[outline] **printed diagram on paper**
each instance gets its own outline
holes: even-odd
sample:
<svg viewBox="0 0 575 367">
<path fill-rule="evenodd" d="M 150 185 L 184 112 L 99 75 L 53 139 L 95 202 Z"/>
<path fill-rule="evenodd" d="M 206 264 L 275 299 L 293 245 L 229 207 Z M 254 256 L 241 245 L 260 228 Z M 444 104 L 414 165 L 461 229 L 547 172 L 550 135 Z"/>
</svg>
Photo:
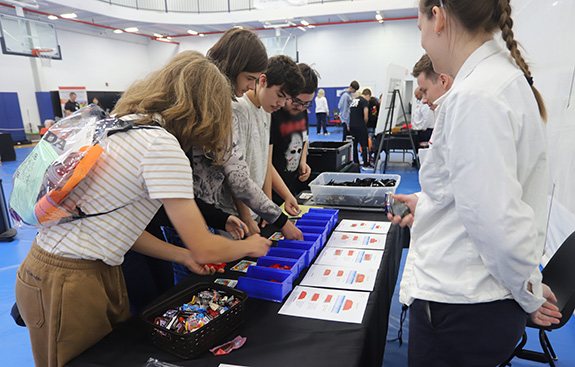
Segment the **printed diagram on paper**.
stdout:
<svg viewBox="0 0 575 367">
<path fill-rule="evenodd" d="M 353 220 L 343 219 L 336 229 L 336 231 L 343 232 L 350 232 L 367 233 L 380 234 L 385 235 L 389 231 L 391 224 L 390 222 L 376 221 L 369 221 Z"/>
<path fill-rule="evenodd" d="M 347 290 L 324 289 L 300 286 L 296 286 L 279 312 L 279 314 L 332 321 L 352 323 L 358 324 L 362 322 L 370 292 L 351 291 Z"/>
<path fill-rule="evenodd" d="M 377 274 L 377 270 L 368 268 L 358 269 L 352 267 L 348 267 L 327 265 L 322 265 L 314 264 L 309 270 L 300 284 L 304 286 L 312 286 L 332 288 L 368 291 L 373 291 Z"/>
</svg>

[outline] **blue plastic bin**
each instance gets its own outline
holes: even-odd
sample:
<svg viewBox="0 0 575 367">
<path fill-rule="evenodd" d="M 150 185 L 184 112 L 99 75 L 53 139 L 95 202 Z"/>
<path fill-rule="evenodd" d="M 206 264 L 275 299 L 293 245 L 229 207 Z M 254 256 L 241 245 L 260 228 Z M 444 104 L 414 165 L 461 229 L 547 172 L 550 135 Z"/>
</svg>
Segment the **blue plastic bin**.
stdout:
<svg viewBox="0 0 575 367">
<path fill-rule="evenodd" d="M 316 249 L 315 242 L 311 241 L 306 241 L 284 240 L 280 240 L 277 244 L 277 248 L 282 248 L 297 249 L 306 251 L 305 263 L 305 267 L 309 267 L 316 254 Z"/>
<path fill-rule="evenodd" d="M 245 277 L 239 277 L 236 288 L 247 293 L 249 297 L 257 298 L 277 302 L 282 302 L 285 297 L 293 288 L 293 279 L 294 275 L 291 271 L 258 266 L 250 266 Z"/>
<path fill-rule="evenodd" d="M 327 228 L 329 233 L 331 230 L 331 218 L 323 217 L 311 217 L 307 216 L 309 217 L 303 217 L 297 221 L 298 224 L 306 226 L 312 226 L 323 227 Z"/>
<path fill-rule="evenodd" d="M 323 227 L 311 226 L 301 225 L 296 222 L 296 227 L 300 229 L 302 232 L 307 233 L 312 233 L 321 234 L 322 236 L 322 240 L 324 244 L 327 239 L 328 228 L 327 227 Z"/>
<path fill-rule="evenodd" d="M 296 265 L 298 275 L 305 267 L 305 257 L 306 255 L 304 250 L 298 250 L 294 249 L 271 247 L 268 252 L 267 256 L 284 258 L 293 259 L 297 261 Z"/>
<path fill-rule="evenodd" d="M 265 267 L 269 267 L 273 265 L 277 264 L 281 266 L 287 266 L 291 267 L 290 271 L 294 274 L 294 279 L 299 276 L 298 265 L 298 260 L 294 259 L 278 257 L 267 256 L 263 256 L 257 259 L 257 266 Z"/>
<path fill-rule="evenodd" d="M 323 246 L 322 238 L 323 238 L 321 234 L 315 233 L 303 233 L 304 241 L 310 241 L 314 242 L 316 249 L 316 254 L 320 251 Z"/>
</svg>

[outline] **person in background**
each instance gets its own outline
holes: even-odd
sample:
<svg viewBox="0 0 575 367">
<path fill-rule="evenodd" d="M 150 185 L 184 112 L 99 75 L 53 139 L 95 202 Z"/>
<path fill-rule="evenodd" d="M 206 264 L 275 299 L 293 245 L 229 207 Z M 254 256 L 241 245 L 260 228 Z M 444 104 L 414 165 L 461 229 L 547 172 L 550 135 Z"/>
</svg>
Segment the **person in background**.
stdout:
<svg viewBox="0 0 575 367">
<path fill-rule="evenodd" d="M 184 151 L 194 145 L 201 146 L 213 154 L 216 163 L 224 161 L 231 141 L 231 110 L 229 82 L 216 66 L 197 51 L 184 51 L 171 59 L 166 66 L 130 86 L 119 100 L 114 112 L 117 117 L 132 120 L 136 125 L 149 125 L 154 122 L 160 125 L 133 129 L 110 136 L 102 154 L 92 171 L 71 193 L 67 201 L 86 212 L 104 214 L 40 228 L 29 253 L 20 266 L 15 289 L 17 304 L 30 336 L 36 366 L 60 367 L 96 343 L 130 315 L 126 287 L 120 266 L 129 248 L 149 255 L 184 264 L 198 274 L 214 274 L 214 269 L 204 264 L 232 261 L 247 256 L 259 257 L 266 254 L 272 242 L 257 235 L 242 241 L 234 241 L 210 234 L 194 200 L 191 169 Z M 162 204 L 186 246 L 182 248 L 163 242 L 145 231 L 145 227 Z"/>
<path fill-rule="evenodd" d="M 239 149 L 249 169 L 249 177 L 263 192 L 266 181 L 271 185 L 271 174 L 269 167 L 270 151 L 269 147 L 270 135 L 271 113 L 280 109 L 285 105 L 287 100 L 298 94 L 303 83 L 303 79 L 297 65 L 289 56 L 279 55 L 269 58 L 266 72 L 261 75 L 254 90 L 250 90 L 241 98 L 232 104 L 234 112 L 234 123 L 239 133 Z M 245 204 L 233 192 L 227 184 L 221 194 L 217 204 L 221 209 L 229 213 L 238 214 L 239 218 L 247 224 L 250 232 L 259 233 L 259 227 L 256 221 L 258 214 L 250 212 L 255 209 Z M 284 213 L 280 223 L 276 217 L 275 223 L 263 218 L 267 223 L 272 223 L 282 230 L 282 232 L 287 239 L 303 239 L 301 232 L 289 221 L 283 222 Z M 293 210 L 291 215 L 298 214 Z M 281 214 L 281 209 L 277 206 Z"/>
<path fill-rule="evenodd" d="M 76 102 L 77 94 L 74 92 L 70 92 L 69 96 L 69 100 L 65 103 L 65 116 L 68 116 L 80 109 L 80 106 L 78 102 Z"/>
<path fill-rule="evenodd" d="M 92 100 L 92 106 L 93 104 L 98 111 L 99 111 L 101 118 L 106 118 L 107 116 L 107 114 L 101 106 L 97 97 L 94 97 Z"/>
<path fill-rule="evenodd" d="M 368 148 L 370 164 L 373 162 L 373 156 L 376 148 L 374 147 L 375 143 L 375 130 L 377 125 L 377 121 L 379 113 L 379 103 L 378 99 L 371 94 L 371 90 L 369 88 L 365 88 L 362 93 L 368 99 L 369 105 L 369 113 L 367 125 L 368 143 Z"/>
<path fill-rule="evenodd" d="M 413 195 L 395 195 L 395 199 L 407 204 L 411 212 L 403 218 L 387 216 L 395 223 L 412 226 L 410 247 L 401 283 L 400 301 L 409 305 L 409 366 L 497 366 L 509 357 L 524 332 L 527 318 L 542 326 L 558 323 L 560 317 L 553 292 L 543 283 L 539 265 L 543 254 L 546 222 L 548 174 L 547 170 L 545 129 L 546 110 L 541 96 L 535 87 L 530 69 L 519 51 L 512 29 L 510 0 L 419 0 L 419 23 L 422 45 L 427 52 L 436 72 L 455 76 L 450 90 L 437 100 L 436 121 L 430 147 L 420 151 L 421 165 L 420 176 L 421 192 Z M 507 49 L 494 39 L 494 33 L 502 37 Z"/>
<path fill-rule="evenodd" d="M 307 163 L 307 153 L 309 142 L 307 131 L 308 123 L 308 109 L 312 103 L 318 84 L 318 73 L 305 63 L 299 63 L 298 67 L 304 81 L 304 85 L 297 97 L 288 100 L 283 108 L 276 112 L 272 113 L 271 133 L 269 142 L 272 153 L 269 170 L 272 174 L 272 186 L 273 192 L 267 191 L 268 195 L 271 194 L 275 203 L 279 205 L 285 202 L 286 209 L 292 208 L 299 213 L 299 207 L 294 196 L 304 189 L 311 173 L 311 169 Z"/>
<path fill-rule="evenodd" d="M 435 72 L 432 62 L 428 55 L 424 54 L 414 66 L 412 74 L 417 79 L 418 87 L 415 92 L 419 90 L 421 97 L 420 103 L 416 102 L 414 112 L 412 119 L 413 129 L 418 131 L 420 143 L 426 143 L 430 140 L 435 122 L 435 110 L 437 106 L 434 102 L 447 92 L 453 84 L 453 77 L 443 73 L 439 73 Z"/>
<path fill-rule="evenodd" d="M 380 101 L 375 97 L 370 95 L 369 101 L 369 116 L 367 125 L 369 137 L 373 137 L 377 123 L 379 113 L 380 105 Z"/>
<path fill-rule="evenodd" d="M 49 130 L 51 126 L 55 124 L 55 121 L 51 119 L 46 119 L 44 122 L 44 126 L 41 128 L 39 132 L 41 137 L 45 135 L 48 130 Z"/>
<path fill-rule="evenodd" d="M 354 137 L 354 148 L 353 155 L 355 163 L 359 164 L 358 144 L 361 148 L 362 162 L 363 168 L 373 168 L 370 163 L 368 144 L 368 135 L 367 124 L 369 120 L 369 100 L 371 96 L 371 92 L 367 87 L 362 93 L 352 101 L 350 108 L 350 119 L 349 123 L 351 135 Z"/>
<path fill-rule="evenodd" d="M 358 91 L 360 87 L 358 82 L 354 80 L 350 84 L 350 85 L 342 94 L 338 103 L 338 107 L 340 119 L 343 127 L 343 132 L 342 141 L 345 141 L 347 136 L 350 134 L 349 126 L 350 116 L 350 107 L 351 103 L 354 98 L 354 94 Z"/>
<path fill-rule="evenodd" d="M 412 129 L 418 132 L 420 144 L 429 141 L 435 122 L 435 118 L 434 111 L 428 103 L 423 103 L 424 96 L 419 87 L 414 90 L 414 102 L 413 102 L 411 118 Z"/>
<path fill-rule="evenodd" d="M 317 122 L 317 134 L 320 135 L 331 135 L 327 130 L 327 117 L 329 110 L 328 102 L 326 98 L 324 89 L 319 89 L 316 98 L 315 97 L 316 106 L 315 110 Z M 321 131 L 323 127 L 323 134 Z"/>
</svg>

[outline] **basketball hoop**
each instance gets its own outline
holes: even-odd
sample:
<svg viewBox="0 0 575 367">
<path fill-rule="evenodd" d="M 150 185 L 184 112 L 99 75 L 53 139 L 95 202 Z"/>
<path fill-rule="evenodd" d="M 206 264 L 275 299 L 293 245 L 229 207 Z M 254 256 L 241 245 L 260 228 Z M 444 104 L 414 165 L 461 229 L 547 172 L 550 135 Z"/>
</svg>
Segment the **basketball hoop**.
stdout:
<svg viewBox="0 0 575 367">
<path fill-rule="evenodd" d="M 54 50 L 47 48 L 35 48 L 37 49 L 32 49 L 32 55 L 39 58 L 43 67 L 50 67 L 51 65 L 52 55 L 52 51 Z"/>
</svg>

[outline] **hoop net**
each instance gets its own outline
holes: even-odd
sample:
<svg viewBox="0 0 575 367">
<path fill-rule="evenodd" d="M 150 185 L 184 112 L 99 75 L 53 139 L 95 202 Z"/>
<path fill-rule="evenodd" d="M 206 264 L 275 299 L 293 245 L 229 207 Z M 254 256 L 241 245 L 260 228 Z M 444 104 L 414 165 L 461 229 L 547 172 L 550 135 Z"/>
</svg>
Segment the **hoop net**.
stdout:
<svg viewBox="0 0 575 367">
<path fill-rule="evenodd" d="M 34 56 L 39 58 L 42 66 L 45 67 L 49 67 L 51 66 L 52 54 L 53 49 L 39 48 L 38 49 L 34 49 L 33 48 L 32 53 Z"/>
</svg>

